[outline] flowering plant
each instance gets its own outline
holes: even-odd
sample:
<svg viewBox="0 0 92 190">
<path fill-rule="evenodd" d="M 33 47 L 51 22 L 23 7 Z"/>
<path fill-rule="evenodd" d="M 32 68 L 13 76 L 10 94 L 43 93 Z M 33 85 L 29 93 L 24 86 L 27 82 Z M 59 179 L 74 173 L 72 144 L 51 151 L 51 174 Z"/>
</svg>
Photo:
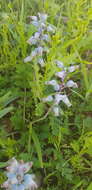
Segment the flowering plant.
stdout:
<svg viewBox="0 0 92 190">
<path fill-rule="evenodd" d="M 31 36 L 27 42 L 32 46 L 35 46 L 35 49 L 31 52 L 30 56 L 26 57 L 24 60 L 25 64 L 27 62 L 34 61 L 34 64 L 38 63 L 40 66 L 40 70 L 41 68 L 41 67 L 45 67 L 44 53 L 48 53 L 49 51 L 49 47 L 48 49 L 49 44 L 48 44 L 51 40 L 51 36 L 54 32 L 55 34 L 56 29 L 55 26 L 51 25 L 47 23 L 47 15 L 45 14 L 38 13 L 38 15 L 36 16 L 30 16 L 31 22 L 31 24 L 35 26 L 37 30 L 33 36 Z M 59 70 L 59 72 L 56 72 L 54 77 L 52 80 L 48 81 L 45 82 L 45 85 L 49 85 L 52 86 L 54 91 L 55 91 L 54 95 L 50 95 L 46 97 L 43 97 L 42 100 L 44 103 L 53 102 L 53 104 L 52 111 L 53 111 L 55 116 L 59 116 L 60 112 L 60 108 L 59 105 L 61 101 L 63 102 L 69 107 L 72 105 L 69 100 L 67 95 L 66 94 L 65 89 L 68 88 L 78 88 L 77 83 L 76 83 L 72 80 L 67 80 L 69 73 L 71 73 L 80 67 L 77 65 L 73 65 L 66 67 L 64 65 L 61 61 L 57 60 L 54 61 L 54 62 Z M 51 35 L 50 34 L 51 32 Z"/>
<path fill-rule="evenodd" d="M 30 162 L 24 163 L 23 161 L 19 161 L 19 162 L 14 158 L 12 158 L 12 159 L 8 161 L 9 166 L 5 169 L 7 169 L 6 175 L 8 179 L 9 180 L 5 181 L 2 185 L 2 188 L 4 188 L 8 190 L 26 190 L 24 189 L 29 190 L 29 189 L 32 190 L 37 189 L 37 185 L 35 181 L 34 182 L 35 178 L 35 175 L 31 174 L 25 174 L 31 169 L 32 165 L 32 162 Z"/>
</svg>

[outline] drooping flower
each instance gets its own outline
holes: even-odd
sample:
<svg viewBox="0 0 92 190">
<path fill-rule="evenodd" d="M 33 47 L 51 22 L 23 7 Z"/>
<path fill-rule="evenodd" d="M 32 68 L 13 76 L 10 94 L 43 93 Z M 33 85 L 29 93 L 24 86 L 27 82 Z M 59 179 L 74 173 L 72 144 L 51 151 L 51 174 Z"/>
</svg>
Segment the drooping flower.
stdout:
<svg viewBox="0 0 92 190">
<path fill-rule="evenodd" d="M 80 67 L 78 66 L 80 65 L 74 65 L 69 67 L 68 68 L 68 72 L 73 72 Z"/>
<path fill-rule="evenodd" d="M 55 103 L 57 106 L 60 102 L 61 101 L 62 101 L 69 107 L 72 105 L 69 100 L 67 96 L 67 95 L 56 94 L 55 97 Z"/>
<path fill-rule="evenodd" d="M 41 22 L 45 22 L 46 21 L 48 16 L 46 15 L 48 14 L 38 13 L 38 16 L 41 21 Z"/>
<path fill-rule="evenodd" d="M 24 63 L 29 62 L 32 60 L 31 57 L 32 56 L 28 56 L 24 59 Z"/>
<path fill-rule="evenodd" d="M 38 61 L 38 63 L 42 66 L 40 67 L 44 67 L 45 66 L 45 62 L 44 62 L 43 58 L 39 58 Z"/>
<path fill-rule="evenodd" d="M 52 110 L 53 110 L 53 112 L 55 116 L 59 116 L 59 109 L 60 111 L 59 106 L 57 106 L 55 105 Z"/>
<path fill-rule="evenodd" d="M 65 86 L 70 88 L 70 87 L 74 88 L 78 88 L 78 87 L 77 83 L 71 80 L 70 80 L 66 82 Z"/>
<path fill-rule="evenodd" d="M 49 32 L 54 33 L 56 29 L 53 25 L 49 25 L 48 27 L 47 25 L 47 32 Z"/>
<path fill-rule="evenodd" d="M 64 80 L 66 76 L 66 72 L 63 70 L 59 72 L 55 72 L 57 73 L 55 75 L 61 79 L 63 81 Z"/>
<path fill-rule="evenodd" d="M 38 20 L 37 16 L 32 16 L 28 17 L 30 18 L 34 21 L 37 21 Z"/>
<path fill-rule="evenodd" d="M 30 37 L 27 41 L 27 43 L 31 44 L 29 45 L 34 45 L 38 43 L 40 39 L 40 34 L 41 33 L 37 32 L 33 35 L 35 36 Z"/>
<path fill-rule="evenodd" d="M 63 67 L 64 69 L 64 65 L 63 62 L 62 62 L 58 60 L 55 61 L 55 62 L 58 67 L 62 69 Z"/>
<path fill-rule="evenodd" d="M 48 34 L 45 34 L 43 35 L 41 40 L 48 42 L 50 41 L 50 38 Z"/>
<path fill-rule="evenodd" d="M 42 98 L 42 101 L 45 102 L 52 102 L 53 101 L 53 97 L 50 95 L 44 98 Z"/>
<path fill-rule="evenodd" d="M 50 85 L 52 85 L 55 91 L 59 91 L 60 87 L 56 80 L 52 80 L 50 81 L 46 81 L 45 84 Z"/>
</svg>

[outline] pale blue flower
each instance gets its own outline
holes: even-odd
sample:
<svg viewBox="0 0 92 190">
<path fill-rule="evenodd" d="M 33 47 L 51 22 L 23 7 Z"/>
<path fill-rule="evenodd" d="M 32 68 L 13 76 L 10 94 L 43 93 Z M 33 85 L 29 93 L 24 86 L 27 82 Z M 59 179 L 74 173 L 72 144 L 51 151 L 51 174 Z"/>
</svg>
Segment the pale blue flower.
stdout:
<svg viewBox="0 0 92 190">
<path fill-rule="evenodd" d="M 57 106 L 60 102 L 61 101 L 62 101 L 69 107 L 72 105 L 69 100 L 67 96 L 67 95 L 56 94 L 55 97 L 55 103 Z"/>
<path fill-rule="evenodd" d="M 39 58 L 38 61 L 38 63 L 42 66 L 40 67 L 44 67 L 45 64 L 43 58 Z"/>
<path fill-rule="evenodd" d="M 6 174 L 8 178 L 8 179 L 11 183 L 12 184 L 18 184 L 18 180 L 16 174 L 17 173 L 11 173 L 7 172 Z"/>
<path fill-rule="evenodd" d="M 31 190 L 32 188 L 36 189 L 37 187 L 37 185 L 35 181 L 34 180 L 34 175 L 30 174 L 32 175 L 28 174 L 24 174 L 27 173 L 29 171 L 32 166 L 32 162 L 29 162 L 25 163 L 22 161 L 18 162 L 15 158 L 12 158 L 9 162 L 8 161 L 9 165 L 7 168 L 8 172 L 6 174 L 8 178 L 8 180 L 3 183 L 2 187 L 8 190 L 29 190 L 29 189 Z"/>
<path fill-rule="evenodd" d="M 59 91 L 60 87 L 56 80 L 53 80 L 45 82 L 45 84 L 50 85 L 52 85 L 55 91 Z"/>
<path fill-rule="evenodd" d="M 52 102 L 53 101 L 53 97 L 50 95 L 42 99 L 43 102 Z"/>
<path fill-rule="evenodd" d="M 58 67 L 62 69 L 63 67 L 64 69 L 64 65 L 63 62 L 56 60 L 55 62 Z"/>
<path fill-rule="evenodd" d="M 45 34 L 42 36 L 42 40 L 45 41 L 49 42 L 50 40 L 50 39 L 49 35 Z"/>
<path fill-rule="evenodd" d="M 24 63 L 29 62 L 32 60 L 31 56 L 27 56 L 24 60 Z"/>
<path fill-rule="evenodd" d="M 48 14 L 38 13 L 38 16 L 41 21 L 42 22 L 46 22 L 48 16 L 46 15 Z"/>
<path fill-rule="evenodd" d="M 37 16 L 30 16 L 30 17 L 33 21 L 37 21 L 38 20 Z"/>
<path fill-rule="evenodd" d="M 74 66 L 71 66 L 68 68 L 68 72 L 73 72 L 80 67 L 77 65 Z"/>
<path fill-rule="evenodd" d="M 14 184 L 10 186 L 12 187 L 8 190 L 25 190 L 25 186 L 22 184 L 16 185 L 18 184 Z"/>
<path fill-rule="evenodd" d="M 50 32 L 54 33 L 56 29 L 54 26 L 49 25 L 47 28 L 47 31 Z"/>
<path fill-rule="evenodd" d="M 43 51 L 44 51 L 43 47 L 40 46 L 33 51 L 36 51 L 36 54 L 40 56 L 42 56 Z"/>
<path fill-rule="evenodd" d="M 77 83 L 71 80 L 70 80 L 66 82 L 65 86 L 70 88 L 70 87 L 74 88 L 78 88 L 78 87 Z"/>
<path fill-rule="evenodd" d="M 39 22 L 37 21 L 31 21 L 31 24 L 38 28 L 39 26 Z"/>
<path fill-rule="evenodd" d="M 59 106 L 54 106 L 53 108 L 53 112 L 56 117 L 59 116 L 60 111 Z"/>
<path fill-rule="evenodd" d="M 65 78 L 67 73 L 63 70 L 61 71 L 56 73 L 55 75 L 61 79 L 63 81 Z"/>
<path fill-rule="evenodd" d="M 28 174 L 27 173 L 24 177 L 24 184 L 23 182 L 25 189 L 37 189 L 37 185 L 34 180 L 34 175 Z"/>
</svg>

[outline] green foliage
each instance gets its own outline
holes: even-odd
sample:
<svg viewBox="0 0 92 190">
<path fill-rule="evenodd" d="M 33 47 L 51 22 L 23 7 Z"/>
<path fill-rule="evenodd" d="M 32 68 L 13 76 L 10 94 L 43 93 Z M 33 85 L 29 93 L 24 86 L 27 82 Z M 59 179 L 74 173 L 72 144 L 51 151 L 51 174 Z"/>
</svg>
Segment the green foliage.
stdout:
<svg viewBox="0 0 92 190">
<path fill-rule="evenodd" d="M 0 0 L 0 122 L 0 166 L 1 170 L 0 175 L 0 184 L 2 184 L 4 180 L 4 168 L 6 167 L 8 158 L 15 156 L 19 159 L 26 161 L 33 160 L 34 164 L 35 172 L 41 171 L 43 182 L 41 190 L 47 189 L 48 190 L 56 190 L 60 189 L 65 190 L 69 189 L 72 190 L 92 190 L 92 130 L 92 53 L 92 4 L 90 0 L 68 0 L 70 1 L 62 0 L 32 0 L 31 2 L 28 0 Z M 55 73 L 59 71 L 54 64 L 55 59 L 61 60 L 67 66 L 72 63 L 76 63 L 80 66 L 79 70 L 67 76 L 76 81 L 78 85 L 78 89 L 70 90 L 66 90 L 72 103 L 72 107 L 68 109 L 62 104 L 62 109 L 59 117 L 54 117 L 52 112 L 52 104 L 50 103 L 46 104 L 42 102 L 42 98 L 54 93 L 53 88 L 45 85 L 45 82 L 51 80 Z M 35 28 L 29 24 L 29 15 L 36 15 L 37 12 L 46 12 L 48 15 L 48 22 L 55 25 L 57 29 L 55 34 L 51 36 L 51 41 L 49 45 L 50 50 L 49 54 L 45 58 L 46 66 L 40 71 L 38 64 L 28 63 L 24 63 L 24 58 L 31 53 L 33 47 L 30 48 L 26 41 L 35 32 Z M 44 175 L 43 175 L 42 171 L 44 171 Z"/>
</svg>

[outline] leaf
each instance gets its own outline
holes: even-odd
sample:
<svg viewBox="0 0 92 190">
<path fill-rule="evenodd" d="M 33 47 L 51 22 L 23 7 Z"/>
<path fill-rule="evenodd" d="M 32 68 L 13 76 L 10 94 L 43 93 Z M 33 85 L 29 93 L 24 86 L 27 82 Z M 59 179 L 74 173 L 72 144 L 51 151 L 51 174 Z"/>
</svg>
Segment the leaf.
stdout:
<svg viewBox="0 0 92 190">
<path fill-rule="evenodd" d="M 91 182 L 88 187 L 87 190 L 92 190 L 92 182 Z"/>
<path fill-rule="evenodd" d="M 73 190 L 77 190 L 83 183 L 85 181 L 81 180 L 78 184 L 76 184 L 74 188 L 73 189 Z"/>
<path fill-rule="evenodd" d="M 41 167 L 42 169 L 43 167 L 42 155 L 40 143 L 38 138 L 34 130 L 32 128 L 32 138 L 34 142 L 35 146 L 38 156 Z"/>
<path fill-rule="evenodd" d="M 5 115 L 13 110 L 13 107 L 7 107 L 9 108 L 4 108 L 4 109 L 0 111 L 0 118 L 4 117 Z"/>
<path fill-rule="evenodd" d="M 20 96 L 11 96 L 11 92 L 10 91 L 1 97 L 0 98 L 0 108 L 3 108 L 18 98 Z"/>
<path fill-rule="evenodd" d="M 3 168 L 7 166 L 9 164 L 6 162 L 0 162 L 0 168 Z"/>
</svg>

